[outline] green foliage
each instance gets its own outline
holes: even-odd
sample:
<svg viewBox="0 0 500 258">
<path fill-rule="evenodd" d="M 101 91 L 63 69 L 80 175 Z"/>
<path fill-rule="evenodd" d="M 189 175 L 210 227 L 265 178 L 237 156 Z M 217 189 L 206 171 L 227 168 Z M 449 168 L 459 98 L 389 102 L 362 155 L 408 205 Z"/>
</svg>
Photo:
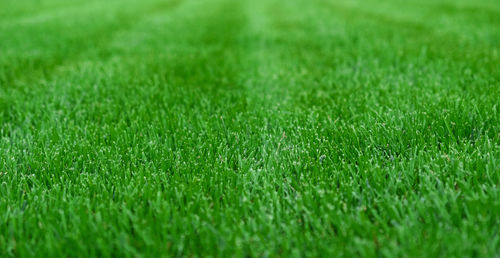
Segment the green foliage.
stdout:
<svg viewBox="0 0 500 258">
<path fill-rule="evenodd" d="M 130 1 L 5 0 L 0 3 L 0 256 L 78 257 L 99 256 L 201 256 L 284 256 L 413 256 L 500 256 L 500 150 L 500 6 L 498 1 L 434 0 L 340 1 L 316 0 L 158 0 Z"/>
</svg>

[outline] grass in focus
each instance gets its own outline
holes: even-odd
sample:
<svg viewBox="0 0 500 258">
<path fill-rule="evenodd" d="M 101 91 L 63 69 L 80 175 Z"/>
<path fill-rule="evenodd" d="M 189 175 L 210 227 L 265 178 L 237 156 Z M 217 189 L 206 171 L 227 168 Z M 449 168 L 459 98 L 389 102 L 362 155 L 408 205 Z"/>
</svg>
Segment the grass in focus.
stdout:
<svg viewBox="0 0 500 258">
<path fill-rule="evenodd" d="M 268 0 L 167 0 L 121 1 L 7 0 L 0 2 L 0 256 L 147 256 L 284 256 L 500 256 L 499 216 L 500 212 L 500 2 L 492 0 L 388 1 Z"/>
</svg>

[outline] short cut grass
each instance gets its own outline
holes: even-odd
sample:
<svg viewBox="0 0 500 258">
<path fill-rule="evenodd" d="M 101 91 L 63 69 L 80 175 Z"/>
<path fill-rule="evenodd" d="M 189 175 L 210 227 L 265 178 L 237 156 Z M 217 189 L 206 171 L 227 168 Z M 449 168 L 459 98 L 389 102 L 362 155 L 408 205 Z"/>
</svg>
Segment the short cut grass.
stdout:
<svg viewBox="0 0 500 258">
<path fill-rule="evenodd" d="M 4 0 L 0 2 L 0 256 L 77 257 L 155 257 L 168 256 L 209 257 L 324 256 L 443 257 L 458 256 L 491 257 L 500 256 L 500 143 L 500 1 L 490 0 L 333 1 L 323 0 L 89 0 Z"/>
</svg>

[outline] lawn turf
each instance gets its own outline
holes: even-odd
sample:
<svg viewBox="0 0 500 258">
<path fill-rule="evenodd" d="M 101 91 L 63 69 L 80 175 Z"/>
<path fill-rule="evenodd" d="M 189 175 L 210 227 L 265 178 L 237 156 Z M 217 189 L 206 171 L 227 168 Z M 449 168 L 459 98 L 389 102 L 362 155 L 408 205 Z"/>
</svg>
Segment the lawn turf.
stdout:
<svg viewBox="0 0 500 258">
<path fill-rule="evenodd" d="M 457 256 L 495 257 L 500 255 L 500 1 L 490 0 L 385 0 L 240 0 L 107 0 L 5 0 L 0 2 L 0 256 L 77 257 L 248 256 L 324 256 L 442 257 Z"/>
</svg>

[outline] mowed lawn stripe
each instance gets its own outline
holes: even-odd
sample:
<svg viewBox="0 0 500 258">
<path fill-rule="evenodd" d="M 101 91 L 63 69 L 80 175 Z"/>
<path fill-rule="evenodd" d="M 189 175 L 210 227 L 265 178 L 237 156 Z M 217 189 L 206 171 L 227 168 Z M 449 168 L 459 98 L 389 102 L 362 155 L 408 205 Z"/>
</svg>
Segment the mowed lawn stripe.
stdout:
<svg viewBox="0 0 500 258">
<path fill-rule="evenodd" d="M 140 171 L 162 169 L 161 179 L 148 189 L 149 194 L 160 194 L 159 190 L 171 189 L 164 198 L 171 201 L 172 205 L 152 211 L 146 208 L 143 212 L 173 214 L 178 223 L 160 223 L 166 226 L 171 224 L 173 228 L 158 228 L 159 239 L 170 231 L 189 232 L 195 229 L 184 221 L 192 219 L 189 215 L 204 207 L 225 207 L 233 202 L 231 196 L 220 199 L 224 189 L 236 189 L 232 185 L 221 183 L 229 179 L 234 182 L 235 176 L 232 163 L 236 162 L 232 149 L 226 150 L 230 135 L 223 119 L 228 119 L 227 126 L 235 123 L 231 119 L 233 112 L 229 100 L 239 103 L 239 99 L 229 95 L 216 86 L 236 87 L 234 64 L 225 59 L 237 60 L 238 49 L 234 47 L 234 38 L 241 16 L 224 14 L 228 9 L 224 5 L 217 7 L 209 6 L 205 3 L 201 9 L 190 10 L 203 17 L 195 20 L 195 24 L 202 24 L 199 35 L 189 34 L 188 40 L 195 45 L 190 49 L 195 51 L 170 59 L 157 59 L 168 64 L 165 69 L 155 70 L 163 73 L 152 75 L 159 80 L 168 84 L 168 89 L 149 79 L 152 74 L 142 74 L 143 78 L 131 78 L 130 83 L 140 82 L 144 84 L 113 89 L 114 84 L 104 79 L 103 85 L 97 85 L 92 80 L 87 85 L 67 83 L 90 74 L 93 69 L 102 69 L 101 64 L 89 69 L 84 63 L 81 71 L 74 76 L 68 75 L 54 79 L 57 88 L 50 93 L 65 92 L 63 96 L 51 96 L 47 94 L 33 98 L 30 105 L 40 104 L 49 99 L 55 98 L 55 105 L 47 106 L 41 114 L 51 114 L 58 109 L 57 116 L 37 119 L 34 130 L 47 129 L 40 132 L 33 132 L 38 140 L 30 144 L 35 147 L 27 161 L 23 161 L 29 171 L 46 171 L 45 175 L 35 174 L 35 184 L 51 188 L 56 184 L 79 186 L 65 190 L 73 200 L 70 204 L 75 211 L 95 210 L 105 216 L 112 216 L 114 205 L 106 206 L 106 210 L 79 201 L 81 192 L 97 201 L 128 199 L 144 186 L 144 175 Z M 142 153 L 129 152 L 128 148 L 137 144 L 147 146 L 152 143 L 165 145 L 159 149 L 144 149 L 141 157 L 135 156 Z M 210 183 L 193 184 L 190 188 L 172 191 L 170 185 L 185 185 L 190 182 L 203 182 L 203 179 Z M 199 140 L 204 140 L 213 145 L 213 151 L 193 152 L 194 147 L 202 147 L 208 143 Z M 88 233 L 88 226 L 100 223 L 84 216 L 83 221 L 91 220 L 78 226 Z M 140 121 L 148 121 L 157 126 L 139 132 Z M 126 190 L 109 183 L 110 177 L 125 184 Z M 225 169 L 232 174 L 211 174 L 209 169 Z M 196 130 L 197 121 L 214 121 L 210 127 L 203 123 L 201 130 Z M 45 155 L 50 159 L 40 163 L 30 158 Z M 198 199 L 195 210 L 185 203 Z M 198 245 L 198 241 L 205 239 L 200 236 L 200 240 L 191 239 L 189 243 L 193 247 Z M 143 245 L 143 240 L 135 240 L 131 244 L 137 247 Z M 103 183 L 89 182 L 89 176 L 98 178 Z M 121 85 L 120 74 L 110 77 Z M 55 122 L 62 126 L 54 128 L 44 121 Z M 28 187 L 36 197 L 40 195 L 32 185 Z M 61 137 L 61 133 L 67 131 L 77 132 Z M 183 45 L 181 40 L 178 51 L 183 54 Z M 134 209 L 134 218 L 143 213 Z M 207 194 L 208 199 L 199 198 L 199 194 Z M 121 160 L 130 160 L 121 164 L 112 163 Z M 193 99 L 184 100 L 187 92 Z M 117 232 L 109 231 L 109 236 L 116 236 Z M 177 244 L 184 240 L 170 239 Z M 40 197 L 42 205 L 46 205 L 46 200 Z M 214 138 L 202 138 L 204 133 Z M 79 171 L 80 177 L 75 174 L 68 171 Z M 87 158 L 77 153 L 88 153 Z M 37 207 L 31 201 L 30 209 Z M 222 26 L 227 30 L 215 31 Z M 142 98 L 134 99 L 126 100 L 134 96 Z M 161 127 L 166 121 L 168 128 Z M 220 46 L 218 39 L 225 43 Z M 174 46 L 168 50 L 178 50 Z M 52 215 L 60 219 L 57 213 Z M 209 243 L 208 249 L 215 243 Z M 131 249 L 115 247 L 121 250 Z M 108 103 L 104 108 L 101 103 Z M 214 186 L 222 187 L 219 191 Z M 168 37 L 164 43 L 169 44 Z M 101 89 L 105 86 L 112 89 Z M 99 114 L 107 115 L 98 118 Z M 221 80 L 221 75 L 227 79 Z M 55 248 L 49 245 L 45 248 Z M 61 144 L 64 151 L 60 151 Z"/>
<path fill-rule="evenodd" d="M 416 71 L 401 69 L 400 78 L 391 78 L 387 81 L 384 76 L 393 76 L 395 63 L 386 70 L 380 64 L 363 61 L 353 65 L 351 81 L 342 78 L 340 74 L 350 60 L 349 52 L 334 52 L 336 45 L 342 46 L 341 50 L 352 50 L 343 44 L 342 37 L 337 38 L 326 35 L 309 36 L 313 38 L 321 37 L 323 46 L 316 52 L 311 51 L 313 44 L 299 45 L 301 37 L 294 37 L 294 28 L 302 32 L 301 23 L 294 20 L 300 13 L 307 13 L 307 4 L 298 7 L 301 12 L 294 12 L 281 6 L 274 8 L 272 14 L 277 15 L 277 10 L 286 10 L 287 15 L 281 28 L 286 36 L 281 42 L 291 42 L 284 49 L 295 49 L 289 52 L 296 54 L 303 50 L 313 57 L 284 63 L 299 64 L 304 65 L 294 70 L 296 75 L 314 66 L 307 60 L 324 61 L 323 66 L 316 66 L 316 70 L 324 73 L 296 80 L 291 76 L 280 81 L 286 86 L 281 95 L 287 97 L 292 106 L 298 107 L 296 113 L 307 110 L 320 117 L 294 115 L 286 104 L 282 109 L 282 113 L 289 126 L 281 126 L 288 137 L 281 146 L 285 150 L 281 157 L 292 154 L 290 159 L 299 164 L 299 177 L 301 168 L 310 166 L 324 154 L 326 160 L 331 159 L 340 171 L 353 171 L 352 177 L 325 173 L 319 174 L 341 185 L 353 184 L 369 188 L 367 200 L 371 194 L 385 194 L 385 191 L 396 193 L 401 190 L 396 182 L 404 178 L 413 190 L 428 186 L 430 177 L 421 165 L 436 159 L 424 153 L 425 148 L 434 148 L 445 157 L 449 157 L 447 153 L 467 152 L 472 146 L 468 143 L 482 145 L 480 153 L 469 153 L 475 160 L 468 169 L 483 171 L 471 176 L 453 167 L 445 170 L 456 174 L 452 177 L 448 174 L 443 175 L 442 180 L 450 182 L 482 182 L 488 184 L 494 200 L 498 194 L 494 189 L 497 176 L 495 163 L 489 163 L 489 152 L 495 148 L 498 114 L 495 97 L 496 93 L 490 94 L 489 89 L 498 92 L 498 85 L 493 74 L 481 71 L 480 80 L 469 86 L 483 87 L 480 91 L 468 88 L 451 91 L 441 84 L 435 85 L 430 82 L 440 78 L 441 74 L 430 74 L 430 78 L 426 76 L 424 62 L 437 62 L 432 68 L 442 70 L 440 58 L 432 55 L 413 66 Z M 374 56 L 369 49 L 383 53 L 390 53 L 392 49 L 383 49 L 390 47 L 382 45 L 356 45 L 352 48 L 354 61 Z M 366 43 L 381 42 L 385 38 L 377 39 L 361 25 L 350 27 L 347 36 L 356 39 L 366 37 Z M 376 188 L 378 178 L 383 178 L 384 174 L 396 180 L 392 187 Z M 398 206 L 407 214 L 429 204 L 420 204 L 414 201 L 415 207 Z M 387 172 L 394 165 L 408 171 L 408 174 Z M 410 89 L 406 87 L 384 88 L 388 83 L 397 85 L 404 84 L 417 84 Z M 332 35 L 339 34 L 337 28 L 342 27 L 342 23 L 337 22 L 330 25 Z M 453 82 L 445 81 L 444 84 L 453 87 L 465 83 L 461 81 Z M 370 215 L 380 219 L 378 212 L 392 212 L 381 208 Z M 290 101 L 290 96 L 294 96 L 294 85 L 299 85 L 298 96 Z M 305 139 L 300 146 L 288 143 L 295 139 Z M 414 236 L 412 232 L 401 232 L 401 239 Z M 353 110 L 332 109 L 332 105 L 350 108 L 360 107 Z M 330 15 L 317 20 L 326 23 L 333 21 Z M 345 203 L 354 203 L 360 197 L 350 196 Z M 399 201 L 388 202 L 387 209 L 393 209 Z M 342 117 L 351 114 L 357 119 L 344 121 Z M 296 148 L 302 150 L 301 156 L 289 151 Z M 316 135 L 317 143 L 311 144 L 310 134 Z M 285 171 L 293 171 L 289 163 L 284 162 Z M 315 181 L 314 174 L 307 174 L 306 180 Z M 417 49 L 422 47 L 418 40 L 411 47 Z M 341 193 L 350 193 L 350 189 L 342 188 Z M 373 156 L 387 158 L 378 162 Z M 422 242 L 411 247 L 417 251 Z M 423 216 L 427 213 L 427 207 L 424 212 L 413 214 Z M 451 138 L 451 146 L 442 145 Z M 413 197 L 417 200 L 425 197 L 418 194 Z M 386 40 L 399 33 L 391 32 Z M 430 117 L 426 114 L 439 114 L 443 116 Z M 444 93 L 449 98 L 436 98 Z M 397 164 L 390 165 L 391 160 L 398 160 Z M 287 84 L 283 82 L 291 78 L 293 82 Z M 377 82 L 380 88 L 369 86 Z M 315 103 L 330 103 L 320 107 Z M 452 66 L 449 70 L 456 72 L 456 67 Z M 474 206 L 475 202 L 467 202 L 467 205 Z M 387 61 L 395 59 L 389 54 Z M 320 81 L 326 77 L 331 81 Z M 450 55 L 443 52 L 445 59 Z M 486 123 L 477 124 L 479 119 Z M 490 69 L 494 67 L 490 65 L 484 69 Z M 281 102 L 276 100 L 274 107 Z M 359 169 L 367 171 L 360 174 Z M 486 198 L 484 204 L 492 199 Z M 310 159 L 313 152 L 315 159 Z M 290 54 L 291 59 L 297 57 Z M 434 91 L 442 91 L 437 95 Z M 413 230 L 421 230 L 418 226 Z M 374 123 L 366 124 L 367 120 Z M 450 238 L 458 236 L 451 234 Z M 299 189 L 294 183 L 295 189 Z M 450 197 L 444 197 L 443 201 Z"/>
<path fill-rule="evenodd" d="M 387 40 L 400 40 L 401 36 L 406 35 L 407 44 L 399 44 L 395 51 L 402 51 L 411 58 L 415 55 L 423 54 L 434 55 L 434 58 L 439 57 L 453 60 L 453 65 L 461 64 L 465 65 L 476 65 L 483 69 L 491 69 L 484 72 L 490 73 L 499 73 L 495 70 L 491 70 L 494 64 L 498 62 L 500 57 L 498 53 L 498 31 L 492 29 L 498 23 L 497 19 L 493 19 L 485 24 L 477 23 L 474 21 L 468 21 L 469 26 L 464 29 L 464 26 L 457 26 L 455 30 L 447 30 L 448 27 L 443 20 L 458 20 L 458 17 L 450 16 L 441 16 L 441 20 L 434 18 L 427 18 L 423 15 L 419 16 L 412 16 L 398 15 L 397 11 L 389 12 L 381 12 L 376 8 L 372 8 L 368 5 L 354 5 L 341 2 L 336 2 L 320 1 L 320 3 L 329 9 L 331 13 L 348 21 L 354 26 L 364 30 L 371 28 L 376 28 L 377 33 L 382 33 Z M 480 34 L 474 34 L 475 31 L 487 32 Z M 483 30 L 476 30 L 479 28 L 486 28 Z M 423 50 L 427 51 L 424 53 L 420 52 Z"/>
<path fill-rule="evenodd" d="M 173 8 L 182 2 L 181 0 L 172 0 L 161 4 L 154 2 L 140 5 L 135 7 L 130 3 L 123 5 L 123 3 L 88 3 L 93 8 L 82 8 L 73 15 L 63 12 L 61 16 L 48 16 L 46 20 L 25 24 L 19 24 L 14 26 L 0 27 L 2 37 L 1 46 L 3 50 L 0 56 L 0 65 L 2 69 L 0 75 L 0 84 L 10 89 L 20 83 L 25 87 L 31 83 L 42 80 L 49 80 L 53 71 L 59 67 L 66 66 L 92 56 L 106 58 L 106 52 L 102 51 L 115 34 L 128 29 L 143 18 L 158 12 Z M 29 40 L 23 39 L 27 32 L 30 36 Z M 115 9 L 110 14 L 109 9 Z M 57 37 L 57 41 L 51 40 Z"/>
<path fill-rule="evenodd" d="M 37 6 L 31 1 L 25 1 L 21 3 L 14 0 L 10 1 L 4 1 L 2 4 L 0 23 L 14 21 L 25 18 L 29 17 L 33 17 L 45 13 L 52 13 L 57 12 L 60 10 L 64 10 L 81 7 L 81 5 L 85 3 L 85 1 L 49 1 L 39 2 Z"/>
</svg>

